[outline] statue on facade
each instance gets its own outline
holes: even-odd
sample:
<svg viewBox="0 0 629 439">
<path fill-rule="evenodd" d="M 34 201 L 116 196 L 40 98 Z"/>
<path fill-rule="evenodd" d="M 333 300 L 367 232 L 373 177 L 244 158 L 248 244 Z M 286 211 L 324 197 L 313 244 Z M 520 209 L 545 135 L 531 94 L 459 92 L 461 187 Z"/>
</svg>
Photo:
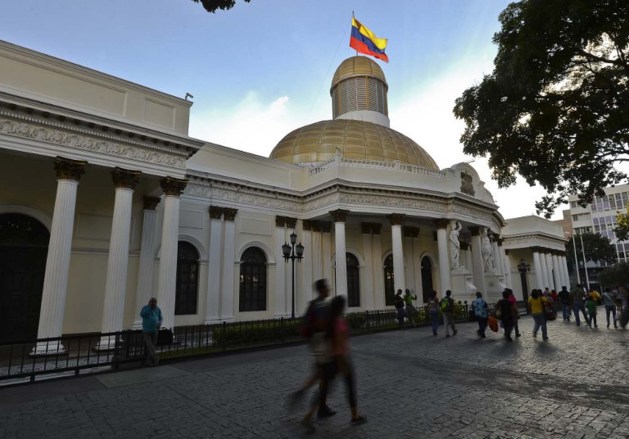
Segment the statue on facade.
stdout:
<svg viewBox="0 0 629 439">
<path fill-rule="evenodd" d="M 451 266 L 452 269 L 457 269 L 461 267 L 460 262 L 460 249 L 459 234 L 462 227 L 458 221 L 453 220 L 451 223 L 451 229 L 449 237 L 450 244 Z"/>
<path fill-rule="evenodd" d="M 494 254 L 492 245 L 489 237 L 491 232 L 488 228 L 485 233 L 482 234 L 481 245 L 482 255 L 484 264 L 484 268 L 486 272 L 495 270 Z"/>
</svg>

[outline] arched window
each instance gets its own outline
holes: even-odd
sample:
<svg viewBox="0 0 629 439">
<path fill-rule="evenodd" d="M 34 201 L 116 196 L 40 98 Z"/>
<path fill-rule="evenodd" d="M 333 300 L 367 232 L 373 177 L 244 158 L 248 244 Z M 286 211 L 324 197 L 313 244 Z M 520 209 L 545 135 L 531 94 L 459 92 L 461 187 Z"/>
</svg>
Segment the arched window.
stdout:
<svg viewBox="0 0 629 439">
<path fill-rule="evenodd" d="M 196 248 L 190 243 L 183 241 L 179 241 L 178 246 L 177 271 L 176 284 L 175 307 L 175 315 L 197 314 L 197 307 L 199 272 L 199 254 Z"/>
<path fill-rule="evenodd" d="M 384 263 L 384 280 L 385 298 L 385 302 L 387 306 L 394 306 L 394 298 L 395 292 L 394 281 L 393 258 L 392 254 L 386 257 Z"/>
<path fill-rule="evenodd" d="M 359 262 L 357 258 L 352 253 L 346 253 L 347 267 L 347 277 L 348 307 L 360 307 L 360 292 L 359 269 Z"/>
<path fill-rule="evenodd" d="M 421 261 L 422 292 L 422 295 L 424 303 L 427 303 L 430 296 L 433 290 L 432 267 L 431 261 L 429 257 L 423 257 Z"/>
<path fill-rule="evenodd" d="M 267 300 L 267 260 L 264 252 L 259 247 L 249 247 L 243 254 L 241 258 L 240 273 L 239 302 L 239 311 L 261 311 L 266 310 Z"/>
</svg>

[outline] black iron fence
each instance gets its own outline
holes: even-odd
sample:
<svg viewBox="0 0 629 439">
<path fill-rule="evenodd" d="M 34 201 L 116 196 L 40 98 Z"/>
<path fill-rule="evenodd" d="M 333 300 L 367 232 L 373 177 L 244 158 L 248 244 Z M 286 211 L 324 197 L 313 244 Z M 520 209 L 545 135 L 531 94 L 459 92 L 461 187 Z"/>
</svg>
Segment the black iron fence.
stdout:
<svg viewBox="0 0 629 439">
<path fill-rule="evenodd" d="M 82 373 L 114 369 L 128 364 L 138 366 L 144 357 L 143 333 L 137 329 L 118 332 L 86 336 L 80 335 L 5 343 L 0 344 L 0 380 L 33 381 L 41 377 L 77 375 Z M 282 318 L 277 319 L 179 327 L 165 337 L 158 337 L 157 350 L 162 360 L 205 355 L 219 352 L 305 342 L 300 333 L 301 318 L 291 319 Z M 399 328 L 398 316 L 394 309 L 352 312 L 346 315 L 353 335 L 391 330 Z M 404 324 L 427 325 L 431 320 L 428 307 L 419 307 L 416 314 L 409 317 Z M 468 321 L 470 317 L 468 303 L 455 304 L 454 315 L 456 321 Z"/>
</svg>

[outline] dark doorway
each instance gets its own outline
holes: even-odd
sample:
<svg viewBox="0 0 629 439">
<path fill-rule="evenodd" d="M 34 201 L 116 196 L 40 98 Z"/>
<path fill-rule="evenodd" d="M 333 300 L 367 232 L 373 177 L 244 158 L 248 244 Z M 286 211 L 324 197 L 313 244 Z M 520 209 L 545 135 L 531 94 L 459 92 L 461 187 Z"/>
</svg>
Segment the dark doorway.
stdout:
<svg viewBox="0 0 629 439">
<path fill-rule="evenodd" d="M 20 214 L 0 214 L 0 342 L 5 342 L 35 339 L 37 334 L 48 246 L 50 235 L 48 230 L 39 222 L 33 218 Z"/>
<path fill-rule="evenodd" d="M 358 259 L 354 255 L 350 253 L 346 253 L 347 265 L 347 279 L 348 307 L 360 307 L 360 292 L 359 269 L 359 263 Z"/>
<path fill-rule="evenodd" d="M 395 291 L 394 282 L 393 257 L 392 255 L 388 255 L 385 259 L 384 264 L 384 276 L 385 298 L 385 304 L 388 306 L 393 306 L 394 302 Z"/>
<path fill-rule="evenodd" d="M 421 261 L 422 290 L 423 303 L 427 303 L 430 296 L 433 290 L 432 265 L 430 258 L 424 256 Z"/>
</svg>

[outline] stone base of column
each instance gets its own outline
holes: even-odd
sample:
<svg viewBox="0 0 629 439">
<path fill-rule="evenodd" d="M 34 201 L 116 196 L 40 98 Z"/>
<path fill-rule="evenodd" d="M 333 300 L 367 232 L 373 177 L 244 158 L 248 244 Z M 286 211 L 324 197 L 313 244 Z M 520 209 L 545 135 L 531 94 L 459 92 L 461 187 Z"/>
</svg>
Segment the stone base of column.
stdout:
<svg viewBox="0 0 629 439">
<path fill-rule="evenodd" d="M 48 356 L 63 355 L 67 353 L 61 341 L 50 341 L 48 342 L 38 342 L 36 346 L 32 350 L 30 354 L 32 356 Z"/>
<path fill-rule="evenodd" d="M 212 325 L 219 324 L 223 322 L 224 321 L 218 318 L 209 318 L 211 319 L 206 319 L 203 324 L 206 325 Z"/>
</svg>

